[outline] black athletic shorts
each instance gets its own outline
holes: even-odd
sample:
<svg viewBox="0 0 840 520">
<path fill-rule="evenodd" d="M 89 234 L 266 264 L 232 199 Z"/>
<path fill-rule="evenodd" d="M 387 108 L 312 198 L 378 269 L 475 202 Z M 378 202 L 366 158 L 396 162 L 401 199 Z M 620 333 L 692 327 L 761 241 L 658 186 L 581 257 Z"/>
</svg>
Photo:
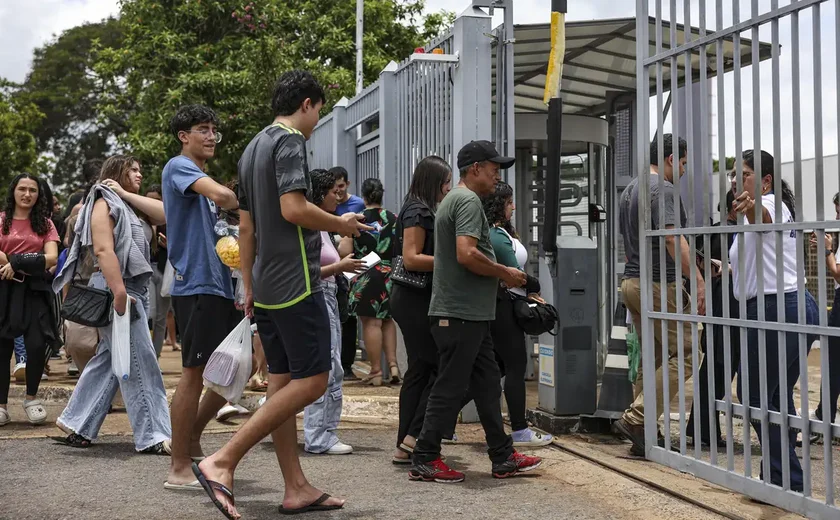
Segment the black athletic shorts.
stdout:
<svg viewBox="0 0 840 520">
<path fill-rule="evenodd" d="M 301 379 L 327 372 L 332 368 L 331 351 L 331 332 L 328 312 L 323 293 L 318 292 L 289 307 L 280 309 L 266 309 L 255 306 L 254 315 L 270 374 L 291 374 L 292 379 Z"/>
<path fill-rule="evenodd" d="M 204 294 L 200 295 L 180 296 L 172 296 L 172 304 L 181 339 L 182 351 L 182 367 L 200 367 L 206 364 L 212 354 L 215 350 L 242 319 L 242 313 L 235 308 L 234 301 L 220 296 Z"/>
</svg>

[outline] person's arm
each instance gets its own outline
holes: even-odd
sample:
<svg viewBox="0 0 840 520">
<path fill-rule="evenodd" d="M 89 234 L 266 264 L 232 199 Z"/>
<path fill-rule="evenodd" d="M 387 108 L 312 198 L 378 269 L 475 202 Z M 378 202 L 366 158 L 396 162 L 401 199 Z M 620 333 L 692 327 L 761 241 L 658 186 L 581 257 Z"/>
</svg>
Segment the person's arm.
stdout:
<svg viewBox="0 0 840 520">
<path fill-rule="evenodd" d="M 48 270 L 57 265 L 58 253 L 58 245 L 57 241 L 51 241 L 44 244 L 45 267 Z"/>
<path fill-rule="evenodd" d="M 750 224 L 755 224 L 756 222 L 754 207 L 755 207 L 755 201 L 752 196 L 748 191 L 745 191 L 735 199 L 732 209 L 738 213 L 743 213 Z M 762 205 L 762 223 L 773 223 L 773 216 L 766 205 Z"/>
<path fill-rule="evenodd" d="M 513 247 L 513 243 L 504 232 L 498 228 L 490 228 L 490 240 L 498 263 L 508 267 L 520 269 Z"/>
<path fill-rule="evenodd" d="M 249 211 L 240 208 L 239 240 L 240 260 L 240 270 L 242 274 L 242 281 L 244 285 L 245 297 L 244 305 L 246 314 L 249 318 L 253 316 L 253 296 L 252 273 L 256 252 L 255 228 Z"/>
<path fill-rule="evenodd" d="M 354 239 L 348 236 L 342 238 L 339 243 L 337 247 L 338 252 L 340 257 L 345 257 L 354 253 Z"/>
<path fill-rule="evenodd" d="M 456 253 L 458 263 L 477 275 L 482 276 L 498 278 L 504 282 L 508 287 L 520 287 L 524 285 L 527 279 L 525 273 L 516 268 L 508 267 L 492 261 L 477 249 L 477 239 L 471 236 L 464 235 L 456 236 Z"/>
<path fill-rule="evenodd" d="M 110 215 L 109 207 L 104 199 L 100 199 L 95 202 L 92 213 L 91 222 L 93 249 L 98 261 L 99 267 L 114 297 L 114 307 L 118 314 L 123 315 L 126 309 L 127 295 L 118 259 L 115 253 L 113 232 L 115 224 Z"/>
<path fill-rule="evenodd" d="M 364 218 L 363 214 L 347 213 L 339 217 L 326 212 L 307 200 L 303 191 L 291 191 L 280 195 L 280 201 L 281 213 L 285 220 L 291 223 L 310 230 L 335 232 L 345 236 L 359 236 L 360 232 L 373 229 L 361 222 Z"/>
<path fill-rule="evenodd" d="M 697 292 L 698 314 L 705 314 L 705 283 L 700 269 L 696 267 L 695 260 L 697 258 L 692 256 L 689 245 L 684 236 L 680 235 L 668 235 L 665 240 L 666 244 L 666 249 L 669 255 L 675 262 L 677 261 L 676 248 L 676 241 L 680 240 L 680 255 L 679 260 L 681 264 L 683 274 L 686 278 L 690 275 L 692 267 L 694 267 L 697 286 Z M 668 225 L 665 229 L 674 229 L 674 225 Z"/>
<path fill-rule="evenodd" d="M 133 207 L 142 212 L 149 218 L 150 224 L 155 225 L 160 225 L 165 224 L 165 218 L 164 206 L 162 201 L 143 196 L 129 192 L 122 188 L 119 183 L 111 179 L 103 181 L 104 185 L 110 188 L 121 198 Z"/>
<path fill-rule="evenodd" d="M 360 259 L 354 259 L 352 253 L 342 258 L 340 261 L 327 266 L 322 266 L 320 273 L 322 278 L 333 276 L 346 272 L 357 273 L 363 273 L 366 269 L 366 265 L 364 261 Z"/>
<path fill-rule="evenodd" d="M 824 233 L 824 238 L 826 257 L 826 268 L 829 275 L 838 283 L 840 283 L 840 267 L 833 251 L 833 240 L 831 235 L 827 233 Z M 817 245 L 816 240 L 816 234 L 811 237 L 810 242 L 812 247 L 816 248 Z"/>
<path fill-rule="evenodd" d="M 426 239 L 426 230 L 420 226 L 409 227 L 403 230 L 403 246 L 402 250 L 403 262 L 406 269 L 416 272 L 432 272 L 434 269 L 434 256 L 423 254 L 421 252 Z"/>
<path fill-rule="evenodd" d="M 239 207 L 236 195 L 233 191 L 215 181 L 208 176 L 204 176 L 191 184 L 190 187 L 193 191 L 213 201 L 219 207 L 226 210 L 236 209 Z"/>
<path fill-rule="evenodd" d="M 2 252 L 0 252 L 0 266 L 8 263 L 8 258 L 6 254 Z"/>
</svg>

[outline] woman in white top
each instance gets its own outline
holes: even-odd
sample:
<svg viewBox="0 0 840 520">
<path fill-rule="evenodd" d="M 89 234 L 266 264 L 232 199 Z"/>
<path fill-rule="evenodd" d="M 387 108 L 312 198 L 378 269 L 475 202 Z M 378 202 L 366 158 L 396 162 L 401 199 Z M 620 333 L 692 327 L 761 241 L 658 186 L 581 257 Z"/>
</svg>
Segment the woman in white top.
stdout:
<svg viewBox="0 0 840 520">
<path fill-rule="evenodd" d="M 525 419 L 526 399 L 525 377 L 527 364 L 530 360 L 524 332 L 514 317 L 512 297 L 509 292 L 522 296 L 528 295 L 539 301 L 539 282 L 530 275 L 525 288 L 509 290 L 500 283 L 497 296 L 496 317 L 491 324 L 491 333 L 500 369 L 505 378 L 504 391 L 511 423 L 513 444 L 517 447 L 535 447 L 550 444 L 552 440 L 552 435 L 543 435 L 529 428 Z M 511 221 L 515 206 L 513 200 L 513 190 L 507 183 L 499 182 L 493 194 L 483 198 L 484 209 L 490 228 L 490 238 L 497 261 L 503 265 L 525 271 L 528 259 L 528 252 L 519 239 Z"/>
<path fill-rule="evenodd" d="M 730 248 L 730 255 L 733 272 L 734 291 L 737 299 L 746 302 L 748 320 L 758 320 L 758 298 L 757 281 L 759 276 L 763 276 L 764 309 L 765 321 L 777 321 L 777 305 L 784 305 L 786 323 L 798 323 L 798 299 L 797 284 L 799 276 L 804 276 L 804 266 L 797 266 L 795 231 L 783 233 L 781 250 L 776 250 L 776 233 L 764 232 L 762 250 L 757 252 L 759 232 L 744 232 L 744 272 L 740 267 L 740 238 L 736 239 Z M 757 187 L 762 194 L 762 223 L 766 224 L 776 222 L 776 198 L 773 192 L 774 180 L 774 159 L 769 153 L 762 151 L 760 173 L 755 171 L 754 152 L 749 150 L 743 153 L 743 188 L 734 205 L 735 211 L 745 216 L 745 224 L 756 224 L 754 195 Z M 766 378 L 769 410 L 779 411 L 781 398 L 787 399 L 788 414 L 797 414 L 793 398 L 793 389 L 800 376 L 799 363 L 799 339 L 796 333 L 787 333 L 785 342 L 787 371 L 787 388 L 780 388 L 779 367 L 779 337 L 775 332 L 767 332 L 766 337 Z M 769 444 L 771 468 L 771 483 L 783 486 L 782 457 L 788 457 L 790 464 L 790 488 L 795 491 L 803 491 L 803 476 L 800 462 L 795 451 L 797 431 L 792 429 L 785 433 L 789 436 L 788 454 L 781 454 L 781 428 L 771 424 Z M 761 400 L 758 329 L 748 329 L 747 359 L 741 359 L 741 371 L 748 363 L 749 373 L 749 402 L 751 407 L 761 407 Z M 782 217 L 784 222 L 794 222 L 794 196 L 786 183 L 782 180 Z M 806 291 L 803 296 L 806 304 L 806 324 L 818 324 L 818 307 L 812 295 Z M 782 287 L 778 287 L 776 264 L 777 254 L 783 256 Z M 743 403 L 743 374 L 739 372 L 738 396 Z M 764 448 L 767 444 L 761 437 L 760 425 L 753 424 Z M 810 337 L 807 341 L 809 347 L 816 337 Z M 733 179 L 733 190 L 737 187 Z"/>
</svg>

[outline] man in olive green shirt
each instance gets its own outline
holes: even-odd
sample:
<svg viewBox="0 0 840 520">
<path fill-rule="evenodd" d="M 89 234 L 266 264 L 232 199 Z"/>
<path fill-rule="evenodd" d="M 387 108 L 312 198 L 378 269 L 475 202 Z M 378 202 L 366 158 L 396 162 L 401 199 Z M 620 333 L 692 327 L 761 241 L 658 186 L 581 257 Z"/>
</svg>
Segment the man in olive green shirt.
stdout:
<svg viewBox="0 0 840 520">
<path fill-rule="evenodd" d="M 429 313 L 432 325 L 432 333 L 439 352 L 439 373 L 429 396 L 423 428 L 415 447 L 410 479 L 440 482 L 462 482 L 465 474 L 448 468 L 439 457 L 443 432 L 451 431 L 457 419 L 461 404 L 469 388 L 485 432 L 494 477 L 503 478 L 536 468 L 541 463 L 540 459 L 519 454 L 513 449 L 511 437 L 505 432 L 500 409 L 501 379 L 490 333 L 490 324 L 495 318 L 496 293 L 500 278 L 508 287 L 521 287 L 526 281 L 525 272 L 496 263 L 489 237 L 489 226 L 479 197 L 492 193 L 499 180 L 499 169 L 513 166 L 515 159 L 500 156 L 493 145 L 486 141 L 473 141 L 460 150 L 457 161 L 461 177 L 460 184 L 446 196 L 436 212 L 433 288 Z"/>
</svg>

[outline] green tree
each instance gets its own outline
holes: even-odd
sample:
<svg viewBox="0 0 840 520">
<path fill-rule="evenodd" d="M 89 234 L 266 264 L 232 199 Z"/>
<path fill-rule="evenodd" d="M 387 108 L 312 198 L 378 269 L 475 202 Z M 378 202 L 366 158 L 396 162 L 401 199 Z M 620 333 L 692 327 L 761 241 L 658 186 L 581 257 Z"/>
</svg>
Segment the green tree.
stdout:
<svg viewBox="0 0 840 520">
<path fill-rule="evenodd" d="M 86 182 L 82 174 L 85 164 L 92 160 L 100 159 L 108 154 L 117 134 L 126 130 L 122 121 L 99 117 L 98 104 L 103 93 L 104 82 L 96 73 L 94 67 L 98 48 L 119 49 L 121 42 L 120 25 L 116 19 L 111 18 L 98 23 L 90 23 L 71 28 L 34 52 L 32 68 L 16 97 L 26 103 L 35 104 L 44 115 L 34 132 L 39 152 L 51 158 L 50 175 L 53 186 L 71 191 Z"/>
<path fill-rule="evenodd" d="M 735 157 L 725 157 L 725 171 L 728 172 L 735 168 Z M 718 172 L 719 163 L 719 159 L 713 159 L 713 165 L 712 172 Z"/>
<path fill-rule="evenodd" d="M 101 120 L 122 120 L 125 129 L 118 134 L 119 144 L 134 153 L 143 164 L 147 178 L 158 178 L 165 162 L 178 151 L 177 141 L 168 132 L 168 119 L 181 104 L 201 103 L 213 108 L 219 116 L 224 137 L 208 173 L 224 180 L 236 175 L 236 164 L 249 139 L 271 120 L 269 102 L 274 81 L 281 72 L 294 68 L 310 69 L 328 89 L 328 107 L 342 96 L 351 96 L 354 89 L 355 52 L 354 48 L 355 18 L 353 3 L 328 0 L 195 0 L 123 0 L 119 19 L 123 36 L 122 46 L 101 49 L 95 71 L 106 80 L 99 107 Z M 390 60 L 400 60 L 439 32 L 448 19 L 444 13 L 421 19 L 423 0 L 366 0 L 364 76 L 371 83 Z"/>
<path fill-rule="evenodd" d="M 7 185 L 16 174 L 26 171 L 33 173 L 38 173 L 38 155 L 36 145 L 36 140 L 33 134 L 43 116 L 34 104 L 21 102 L 12 95 L 14 86 L 0 80 L 0 192 L 5 192 Z"/>
</svg>

